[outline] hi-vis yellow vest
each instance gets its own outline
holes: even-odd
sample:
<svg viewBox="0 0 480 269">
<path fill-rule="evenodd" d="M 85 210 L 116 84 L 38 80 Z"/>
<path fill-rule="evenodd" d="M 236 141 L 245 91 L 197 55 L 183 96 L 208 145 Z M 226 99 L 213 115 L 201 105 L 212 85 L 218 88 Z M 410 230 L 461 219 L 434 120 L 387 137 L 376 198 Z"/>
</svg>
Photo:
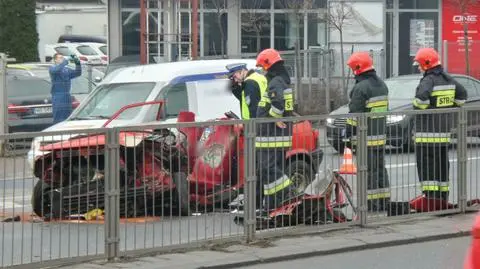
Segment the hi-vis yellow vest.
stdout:
<svg viewBox="0 0 480 269">
<path fill-rule="evenodd" d="M 266 77 L 256 72 L 254 72 L 248 76 L 245 80 L 251 80 L 255 81 L 258 85 L 260 90 L 259 97 L 261 97 L 266 93 L 268 84 Z M 245 93 L 243 90 L 242 92 L 241 113 L 244 120 L 250 119 L 250 115 L 249 108 L 250 100 L 245 99 Z"/>
</svg>

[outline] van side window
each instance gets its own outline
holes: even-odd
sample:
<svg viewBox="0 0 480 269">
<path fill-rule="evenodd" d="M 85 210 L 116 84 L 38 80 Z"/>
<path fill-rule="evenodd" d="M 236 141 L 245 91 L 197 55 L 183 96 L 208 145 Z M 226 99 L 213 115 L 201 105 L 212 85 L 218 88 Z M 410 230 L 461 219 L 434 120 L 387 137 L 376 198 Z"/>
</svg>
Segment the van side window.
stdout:
<svg viewBox="0 0 480 269">
<path fill-rule="evenodd" d="M 168 86 L 163 90 L 163 94 L 161 95 L 161 99 L 166 99 L 165 109 L 165 113 L 167 118 L 173 118 L 177 117 L 180 111 L 185 111 L 189 109 L 188 102 L 188 97 L 186 83 L 180 83 Z"/>
</svg>

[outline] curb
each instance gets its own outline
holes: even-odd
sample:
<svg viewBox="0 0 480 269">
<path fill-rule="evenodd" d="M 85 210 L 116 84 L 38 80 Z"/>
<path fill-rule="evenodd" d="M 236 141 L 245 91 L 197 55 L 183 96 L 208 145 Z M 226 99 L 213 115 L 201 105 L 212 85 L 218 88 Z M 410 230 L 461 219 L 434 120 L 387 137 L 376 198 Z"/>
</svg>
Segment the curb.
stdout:
<svg viewBox="0 0 480 269">
<path fill-rule="evenodd" d="M 461 231 L 453 233 L 443 234 L 426 236 L 413 238 L 388 241 L 376 243 L 370 243 L 363 245 L 347 247 L 343 247 L 335 249 L 327 250 L 315 251 L 293 254 L 289 255 L 284 253 L 279 253 L 279 257 L 272 257 L 264 259 L 260 258 L 250 261 L 236 262 L 218 265 L 196 267 L 199 269 L 226 269 L 264 264 L 308 258 L 318 256 L 323 256 L 356 251 L 367 250 L 396 246 L 419 243 L 464 237 L 472 235 L 470 231 Z"/>
</svg>

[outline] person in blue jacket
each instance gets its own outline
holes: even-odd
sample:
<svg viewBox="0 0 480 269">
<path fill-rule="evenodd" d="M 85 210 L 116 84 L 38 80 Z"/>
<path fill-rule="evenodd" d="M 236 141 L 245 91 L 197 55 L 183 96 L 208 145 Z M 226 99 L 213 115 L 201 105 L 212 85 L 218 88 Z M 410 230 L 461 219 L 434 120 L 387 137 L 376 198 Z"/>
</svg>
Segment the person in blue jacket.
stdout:
<svg viewBox="0 0 480 269">
<path fill-rule="evenodd" d="M 68 67 L 67 66 L 69 61 L 62 55 L 57 52 L 54 56 L 54 65 L 50 66 L 49 71 L 51 79 L 52 85 L 51 93 L 52 99 L 53 120 L 54 124 L 63 121 L 69 117 L 72 111 L 71 83 L 71 80 L 82 75 L 82 71 L 80 61 L 74 54 L 69 57 L 75 63 L 76 67 L 74 70 Z"/>
</svg>

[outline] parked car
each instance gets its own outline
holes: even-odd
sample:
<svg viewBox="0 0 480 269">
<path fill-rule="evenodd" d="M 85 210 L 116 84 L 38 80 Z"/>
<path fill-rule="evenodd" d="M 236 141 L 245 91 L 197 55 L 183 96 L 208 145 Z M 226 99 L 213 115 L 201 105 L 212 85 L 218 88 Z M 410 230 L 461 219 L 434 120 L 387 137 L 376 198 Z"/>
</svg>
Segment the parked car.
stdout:
<svg viewBox="0 0 480 269">
<path fill-rule="evenodd" d="M 81 44 L 87 45 L 91 47 L 100 55 L 102 60 L 102 64 L 108 65 L 108 48 L 106 44 L 102 43 L 89 42 L 87 43 L 83 43 Z"/>
<path fill-rule="evenodd" d="M 101 65 L 102 63 L 101 55 L 100 55 L 91 47 L 87 45 L 80 43 L 61 43 L 57 44 L 53 44 L 45 45 L 45 57 L 47 62 L 51 62 L 55 53 L 59 53 L 65 56 L 69 56 L 73 54 L 77 56 L 82 64 Z"/>
<path fill-rule="evenodd" d="M 90 76 L 89 72 L 89 67 L 82 67 L 82 76 L 75 78 L 72 82 L 72 87 L 71 92 L 75 99 L 80 102 L 84 100 L 87 96 L 97 85 L 96 78 L 100 78 L 104 76 L 103 72 L 100 71 L 96 68 L 90 68 L 92 72 Z M 18 73 L 33 76 L 39 77 L 46 80 L 50 83 L 50 77 L 48 69 L 51 64 L 33 63 L 25 63 L 21 64 L 12 64 L 8 65 L 9 73 Z"/>
<path fill-rule="evenodd" d="M 36 132 L 41 131 L 53 124 L 52 106 L 51 99 L 51 85 L 48 79 L 30 75 L 27 71 L 21 70 L 16 70 L 12 73 L 10 68 L 7 68 L 6 83 L 7 87 L 8 109 L 8 128 L 10 133 L 21 132 Z M 80 103 L 72 96 L 72 104 L 73 108 L 77 107 Z"/>
<path fill-rule="evenodd" d="M 414 99 L 416 88 L 422 76 L 414 73 L 414 75 L 406 75 L 394 77 L 384 80 L 389 89 L 389 110 L 393 112 L 409 111 L 413 109 L 412 100 Z M 397 114 L 387 117 L 387 144 L 394 147 L 401 147 L 407 150 L 413 149 L 414 143 L 411 141 L 413 133 L 413 117 L 407 115 Z M 327 139 L 330 145 L 342 154 L 345 144 L 342 140 L 342 134 L 345 130 L 346 126 L 346 118 L 327 118 L 326 130 L 327 132 Z M 480 81 L 472 77 L 458 74 L 451 74 L 457 81 L 465 87 L 468 93 L 468 99 L 465 106 L 480 106 Z M 477 137 L 480 129 L 480 115 L 472 115 L 475 111 L 470 112 L 469 121 L 467 129 L 467 135 Z M 330 113 L 330 115 L 340 115 L 348 113 L 348 105 L 344 105 Z"/>
<path fill-rule="evenodd" d="M 94 91 L 85 99 L 69 118 L 64 121 L 52 126 L 44 131 L 58 131 L 67 130 L 71 132 L 77 129 L 100 128 L 121 108 L 127 105 L 152 101 L 166 100 L 163 110 L 162 123 L 175 123 L 181 110 L 195 112 L 197 121 L 204 121 L 222 117 L 228 110 L 240 115 L 240 107 L 237 100 L 231 93 L 229 89 L 230 82 L 227 76 L 226 65 L 238 62 L 244 62 L 251 68 L 255 68 L 255 60 L 249 59 L 230 59 L 228 60 L 209 60 L 185 62 L 175 62 L 127 67 L 118 69 L 107 75 Z M 123 126 L 153 122 L 157 123 L 158 104 L 130 109 L 121 114 L 118 118 L 110 123 L 107 127 Z M 67 139 L 76 135 L 63 135 L 61 136 L 48 136 L 35 138 L 28 154 L 28 160 L 33 170 L 33 162 L 46 152 L 39 151 L 41 145 L 52 143 Z"/>
</svg>

